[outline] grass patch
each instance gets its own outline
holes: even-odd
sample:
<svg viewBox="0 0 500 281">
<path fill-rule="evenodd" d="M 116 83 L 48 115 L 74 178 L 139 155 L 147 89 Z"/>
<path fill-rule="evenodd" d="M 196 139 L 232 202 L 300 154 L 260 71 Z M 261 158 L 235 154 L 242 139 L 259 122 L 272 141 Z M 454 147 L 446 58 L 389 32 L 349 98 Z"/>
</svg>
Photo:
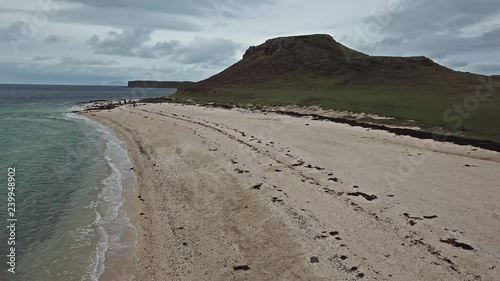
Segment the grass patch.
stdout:
<svg viewBox="0 0 500 281">
<path fill-rule="evenodd" d="M 425 129 L 437 126 L 455 130 L 465 130 L 467 135 L 472 137 L 500 141 L 500 128 L 496 120 L 500 120 L 500 100 L 495 92 L 487 100 L 480 100 L 478 109 L 474 111 L 466 118 L 461 118 L 461 125 L 458 129 L 455 122 L 447 122 L 443 116 L 447 110 L 453 110 L 454 104 L 462 104 L 470 96 L 474 96 L 476 85 L 459 87 L 439 86 L 384 87 L 360 86 L 338 86 L 331 88 L 322 88 L 318 87 L 305 89 L 289 88 L 282 88 L 282 83 L 280 88 L 274 88 L 268 84 L 266 88 L 238 87 L 225 89 L 208 94 L 199 94 L 179 93 L 173 96 L 180 98 L 206 102 L 216 102 L 237 104 L 250 103 L 257 105 L 276 105 L 320 106 L 326 109 L 342 110 L 360 113 L 371 113 L 395 118 L 417 120 Z M 450 116 L 459 116 L 453 112 Z"/>
</svg>

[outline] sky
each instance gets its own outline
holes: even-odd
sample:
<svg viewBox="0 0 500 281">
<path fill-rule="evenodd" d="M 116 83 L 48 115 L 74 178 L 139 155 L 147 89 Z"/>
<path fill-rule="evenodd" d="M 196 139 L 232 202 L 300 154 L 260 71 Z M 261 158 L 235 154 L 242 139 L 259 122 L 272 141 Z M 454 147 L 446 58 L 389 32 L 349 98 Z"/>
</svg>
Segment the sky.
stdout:
<svg viewBox="0 0 500 281">
<path fill-rule="evenodd" d="M 143 80 L 202 80 L 221 71 L 239 60 L 249 46 L 258 45 L 273 37 L 319 33 L 330 34 L 337 41 L 349 47 L 371 55 L 412 56 L 424 55 L 452 69 L 489 75 L 500 74 L 500 0 L 352 0 L 348 1 L 328 0 L 182 0 L 17 0 L 0 2 L 0 83 L 77 84 L 104 84 L 114 81 Z"/>
</svg>

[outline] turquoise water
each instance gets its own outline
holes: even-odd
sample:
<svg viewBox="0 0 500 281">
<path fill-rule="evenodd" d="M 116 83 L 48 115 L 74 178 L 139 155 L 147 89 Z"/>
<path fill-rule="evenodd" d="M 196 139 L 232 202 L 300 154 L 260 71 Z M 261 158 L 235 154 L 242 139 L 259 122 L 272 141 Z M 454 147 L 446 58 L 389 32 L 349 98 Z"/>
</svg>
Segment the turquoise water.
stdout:
<svg viewBox="0 0 500 281">
<path fill-rule="evenodd" d="M 127 215 L 135 177 L 130 169 L 131 165 L 126 153 L 126 145 L 118 140 L 110 129 L 73 113 L 78 102 L 94 99 L 136 98 L 129 89 L 120 87 L 32 86 L 0 86 L 0 187 L 0 223 L 5 225 L 0 233 L 0 262 L 2 269 L 0 280 L 98 280 L 104 271 L 118 280 L 126 280 L 133 272 L 133 255 L 135 248 L 136 232 Z M 16 274 L 8 272 L 8 256 L 9 252 L 7 223 L 7 170 L 10 166 L 16 168 L 16 246 Z M 148 91 L 148 96 L 169 95 L 173 90 L 157 90 Z M 123 268 L 114 268 L 118 264 Z"/>
</svg>

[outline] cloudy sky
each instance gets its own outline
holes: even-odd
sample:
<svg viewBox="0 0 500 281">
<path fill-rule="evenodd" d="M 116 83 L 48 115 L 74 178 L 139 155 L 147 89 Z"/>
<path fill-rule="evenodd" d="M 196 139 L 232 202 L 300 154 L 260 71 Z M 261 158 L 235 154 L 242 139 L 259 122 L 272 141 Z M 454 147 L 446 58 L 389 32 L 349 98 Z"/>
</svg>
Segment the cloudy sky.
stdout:
<svg viewBox="0 0 500 281">
<path fill-rule="evenodd" d="M 125 81 L 135 79 L 176 80 L 200 80 L 216 73 L 239 60 L 248 46 L 257 45 L 272 37 L 316 33 L 327 33 L 343 44 L 371 55 L 396 55 L 401 56 L 424 55 L 453 69 L 484 74 L 500 74 L 500 1 L 496 0 L 352 0 L 348 1 L 332 0 L 247 0 L 65 0 L 18 0 L 0 2 L 0 83 L 89 84 L 103 84 L 113 81 Z"/>
</svg>

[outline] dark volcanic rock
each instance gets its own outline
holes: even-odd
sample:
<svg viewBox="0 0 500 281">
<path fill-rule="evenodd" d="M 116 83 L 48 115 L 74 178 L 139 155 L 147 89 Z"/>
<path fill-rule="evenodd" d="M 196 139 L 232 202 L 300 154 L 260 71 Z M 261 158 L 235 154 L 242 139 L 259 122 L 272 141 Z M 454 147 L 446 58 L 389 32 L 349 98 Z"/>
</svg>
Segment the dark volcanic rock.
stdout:
<svg viewBox="0 0 500 281">
<path fill-rule="evenodd" d="M 254 189 L 258 189 L 257 190 L 261 188 L 263 184 L 261 183 L 259 184 L 257 184 L 251 187 Z"/>
<path fill-rule="evenodd" d="M 376 195 L 369 195 L 365 193 L 361 192 L 349 192 L 351 193 L 347 193 L 347 195 L 352 196 L 361 196 L 365 198 L 366 200 L 371 201 L 372 201 L 378 198 Z"/>
<path fill-rule="evenodd" d="M 241 270 L 246 271 L 252 269 L 247 265 L 237 265 L 239 266 L 234 266 L 233 269 L 235 271 L 239 271 Z"/>
<path fill-rule="evenodd" d="M 310 257 L 310 263 L 319 263 L 319 258 L 315 256 L 311 256 L 313 257 Z"/>
<path fill-rule="evenodd" d="M 473 250 L 475 249 L 471 246 L 467 244 L 460 242 L 459 242 L 454 238 L 450 238 L 446 239 L 440 239 L 440 242 L 449 244 L 456 247 L 461 248 L 465 250 Z"/>
</svg>

